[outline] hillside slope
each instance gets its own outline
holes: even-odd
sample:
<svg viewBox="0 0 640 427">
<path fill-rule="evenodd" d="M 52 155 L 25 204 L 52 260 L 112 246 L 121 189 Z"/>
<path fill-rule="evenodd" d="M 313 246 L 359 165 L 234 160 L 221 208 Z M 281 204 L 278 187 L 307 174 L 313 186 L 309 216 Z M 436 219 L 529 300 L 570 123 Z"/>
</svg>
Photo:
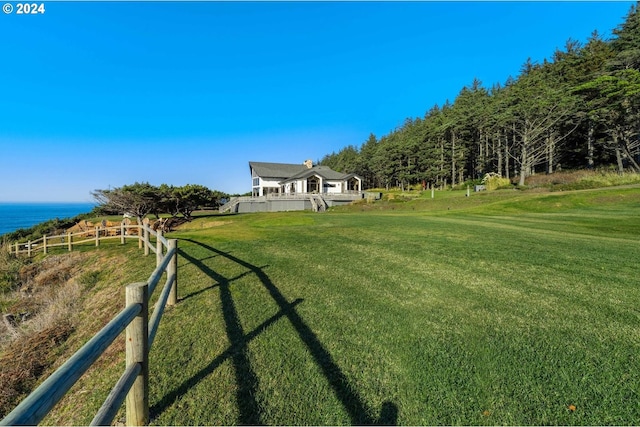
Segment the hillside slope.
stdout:
<svg viewBox="0 0 640 427">
<path fill-rule="evenodd" d="M 357 205 L 320 214 L 304 212 L 204 216 L 170 235 L 179 240 L 179 305 L 166 313 L 151 354 L 151 423 L 162 425 L 267 424 L 337 424 L 633 424 L 640 416 L 636 392 L 640 387 L 640 376 L 635 368 L 640 348 L 640 285 L 635 261 L 640 254 L 640 187 L 554 194 L 531 194 L 509 191 L 466 196 L 452 191 L 444 198 Z M 99 247 L 105 272 L 86 299 L 95 303 L 79 316 L 79 325 L 64 346 L 59 360 L 87 338 L 99 323 L 124 304 L 123 285 L 147 277 L 154 260 L 138 256 L 137 247 Z M 87 424 L 124 367 L 121 341 L 75 387 L 47 419 L 46 424 Z"/>
</svg>

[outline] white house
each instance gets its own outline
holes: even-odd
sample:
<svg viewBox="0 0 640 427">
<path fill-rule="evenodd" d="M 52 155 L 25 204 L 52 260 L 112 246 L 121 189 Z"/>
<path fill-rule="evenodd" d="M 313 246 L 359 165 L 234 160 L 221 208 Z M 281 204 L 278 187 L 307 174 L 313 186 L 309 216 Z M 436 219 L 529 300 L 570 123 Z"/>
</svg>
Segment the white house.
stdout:
<svg viewBox="0 0 640 427">
<path fill-rule="evenodd" d="M 252 180 L 252 197 L 258 197 L 276 193 L 286 195 L 315 193 L 320 194 L 345 194 L 362 191 L 362 178 L 355 174 L 345 174 L 337 172 L 326 166 L 315 166 L 308 160 L 301 164 L 291 164 L 256 162 L 249 162 Z"/>
</svg>

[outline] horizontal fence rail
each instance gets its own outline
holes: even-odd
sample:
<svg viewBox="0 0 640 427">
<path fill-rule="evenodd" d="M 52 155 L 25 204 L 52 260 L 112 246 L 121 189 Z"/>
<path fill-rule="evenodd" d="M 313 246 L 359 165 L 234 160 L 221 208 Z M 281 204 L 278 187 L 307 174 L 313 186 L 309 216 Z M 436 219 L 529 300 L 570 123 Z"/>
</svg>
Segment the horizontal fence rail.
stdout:
<svg viewBox="0 0 640 427">
<path fill-rule="evenodd" d="M 94 226 L 83 230 L 54 235 L 46 235 L 38 239 L 14 243 L 8 246 L 9 252 L 18 255 L 26 255 L 30 257 L 39 252 L 47 254 L 50 249 L 58 247 L 66 247 L 68 251 L 72 251 L 74 246 L 90 243 L 99 246 L 101 241 L 110 240 L 120 240 L 120 244 L 125 244 L 127 239 L 138 239 L 140 248 L 145 247 L 145 255 L 150 251 L 158 253 L 158 245 L 154 248 L 149 246 L 149 235 L 160 235 L 160 240 L 164 239 L 162 243 L 166 248 L 166 239 L 161 236 L 161 232 L 152 230 L 147 223 L 143 224 L 127 224 L 123 221 L 120 225 L 112 226 Z M 143 242 L 147 243 L 146 247 Z"/>
<path fill-rule="evenodd" d="M 177 304 L 177 240 L 164 238 L 161 231 L 154 231 L 147 224 L 128 226 L 122 224 L 118 227 L 122 233 L 116 237 L 125 238 L 125 229 L 133 227 L 138 230 L 137 237 L 143 246 L 145 255 L 151 251 L 156 253 L 156 268 L 145 282 L 131 284 L 126 287 L 126 307 L 106 325 L 4 418 L 0 421 L 0 425 L 35 425 L 39 423 L 114 341 L 120 335 L 125 331 L 126 353 L 126 366 L 124 372 L 89 425 L 110 425 L 122 404 L 126 399 L 126 425 L 146 425 L 149 421 L 149 377 L 148 354 L 156 334 L 165 307 Z M 149 300 L 160 281 L 165 272 L 166 280 L 150 317 L 149 313 Z M 99 230 L 97 226 L 93 238 L 113 238 L 109 234 L 109 227 Z M 45 254 L 51 246 L 51 237 L 45 236 L 41 241 L 41 247 Z M 16 245 L 16 253 L 26 253 L 30 256 L 34 253 L 27 248 L 19 251 Z M 149 236 L 155 236 L 155 248 L 151 242 Z"/>
</svg>

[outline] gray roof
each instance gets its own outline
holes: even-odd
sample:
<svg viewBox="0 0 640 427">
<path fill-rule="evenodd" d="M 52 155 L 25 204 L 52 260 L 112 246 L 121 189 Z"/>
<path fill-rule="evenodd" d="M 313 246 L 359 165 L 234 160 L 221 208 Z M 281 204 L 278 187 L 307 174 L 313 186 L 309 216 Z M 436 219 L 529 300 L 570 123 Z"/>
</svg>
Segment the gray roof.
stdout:
<svg viewBox="0 0 640 427">
<path fill-rule="evenodd" d="M 278 163 L 256 162 L 249 162 L 250 169 L 255 171 L 257 175 L 263 178 L 273 178 L 286 179 L 305 170 L 310 170 L 303 164 L 290 164 Z"/>
<path fill-rule="evenodd" d="M 319 165 L 308 168 L 303 164 L 265 163 L 267 162 L 249 162 L 250 169 L 256 172 L 257 175 L 263 178 L 273 178 L 282 180 L 282 182 L 287 182 L 299 179 L 305 179 L 311 176 L 316 175 L 320 176 L 324 179 L 331 180 L 345 180 L 355 176 L 359 178 L 358 176 L 352 173 L 348 174 L 344 174 L 333 170 L 327 166 L 323 166 Z"/>
<path fill-rule="evenodd" d="M 306 168 L 300 172 L 296 174 L 289 177 L 286 181 L 290 181 L 300 179 L 305 179 L 313 175 L 318 175 L 325 179 L 330 180 L 341 180 L 345 178 L 346 174 L 341 173 L 337 172 L 326 166 L 315 166 L 310 169 Z"/>
</svg>

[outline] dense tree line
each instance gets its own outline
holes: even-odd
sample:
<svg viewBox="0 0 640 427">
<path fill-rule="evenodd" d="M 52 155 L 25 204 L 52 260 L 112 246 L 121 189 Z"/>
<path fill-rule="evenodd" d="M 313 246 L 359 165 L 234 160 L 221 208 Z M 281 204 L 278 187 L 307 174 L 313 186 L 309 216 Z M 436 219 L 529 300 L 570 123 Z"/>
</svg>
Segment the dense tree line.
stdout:
<svg viewBox="0 0 640 427">
<path fill-rule="evenodd" d="M 174 216 L 181 215 L 188 220 L 192 219 L 191 214 L 196 210 L 202 207 L 218 208 L 220 200 L 229 196 L 224 193 L 210 189 L 202 185 L 190 184 L 183 186 L 176 186 L 164 184 L 158 186 L 154 186 L 148 183 L 136 183 L 111 189 L 96 190 L 91 194 L 97 202 L 102 213 L 107 214 L 129 214 L 136 217 L 139 223 L 147 214 L 153 214 L 157 217 L 162 213 L 168 213 Z"/>
<path fill-rule="evenodd" d="M 320 163 L 341 172 L 358 174 L 363 177 L 367 188 L 420 184 L 446 187 L 482 177 L 485 173 L 494 172 L 524 185 L 527 177 L 535 173 L 552 173 L 559 168 L 592 168 L 613 165 L 620 171 L 640 172 L 640 21 L 638 3 L 632 6 L 624 22 L 615 29 L 611 40 L 605 40 L 595 31 L 585 45 L 569 38 L 563 50 L 558 49 L 541 64 L 527 60 L 517 78 L 510 78 L 504 83 L 485 88 L 477 78 L 468 86 L 463 87 L 453 102 L 433 106 L 422 118 L 406 119 L 402 125 L 381 138 L 371 134 L 361 147 L 350 146 L 324 157 Z"/>
</svg>

